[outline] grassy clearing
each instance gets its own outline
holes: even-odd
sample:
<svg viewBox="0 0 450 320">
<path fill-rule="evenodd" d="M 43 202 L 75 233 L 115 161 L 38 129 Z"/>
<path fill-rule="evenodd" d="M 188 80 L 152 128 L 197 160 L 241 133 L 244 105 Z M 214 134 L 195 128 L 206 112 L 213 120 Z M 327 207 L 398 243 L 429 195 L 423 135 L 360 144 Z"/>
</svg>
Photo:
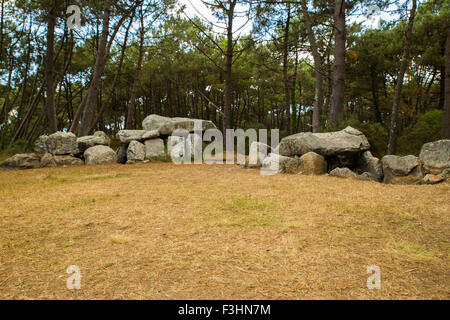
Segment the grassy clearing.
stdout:
<svg viewBox="0 0 450 320">
<path fill-rule="evenodd" d="M 223 165 L 174 165 L 170 163 L 151 163 L 126 166 L 117 165 L 43 169 L 15 172 L 0 172 L 0 299 L 100 299 L 291 299 L 322 298 L 359 299 L 448 299 L 450 286 L 448 267 L 450 200 L 450 183 L 431 186 L 396 186 L 322 176 L 283 175 L 261 176 L 258 171 Z M 70 291 L 66 287 L 68 265 L 78 265 L 82 273 L 82 290 Z M 368 290 L 366 268 L 371 265 L 380 266 L 382 274 L 382 290 Z"/>
</svg>

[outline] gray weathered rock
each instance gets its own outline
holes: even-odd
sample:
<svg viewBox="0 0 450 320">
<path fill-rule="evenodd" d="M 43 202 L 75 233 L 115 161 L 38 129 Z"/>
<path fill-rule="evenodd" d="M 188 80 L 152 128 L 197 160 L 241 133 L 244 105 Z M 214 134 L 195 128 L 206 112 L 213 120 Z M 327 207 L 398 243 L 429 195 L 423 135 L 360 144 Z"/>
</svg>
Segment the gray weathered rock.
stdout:
<svg viewBox="0 0 450 320">
<path fill-rule="evenodd" d="M 87 149 L 84 153 L 85 162 L 87 165 L 92 164 L 98 164 L 117 163 L 117 154 L 110 147 L 101 145 L 99 145 Z"/>
<path fill-rule="evenodd" d="M 77 137 L 73 133 L 67 132 L 57 132 L 47 136 L 43 136 L 39 137 L 35 143 L 35 151 L 39 153 L 50 153 L 54 155 L 63 155 L 78 154 L 79 152 L 77 141 Z"/>
<path fill-rule="evenodd" d="M 370 149 L 370 145 L 366 137 L 359 131 L 351 127 L 346 128 L 337 132 L 318 133 L 304 132 L 289 136 L 282 139 L 279 146 L 279 154 L 286 156 L 302 155 L 308 152 L 314 152 L 325 157 L 328 157 L 340 155 L 356 154 Z"/>
<path fill-rule="evenodd" d="M 194 125 L 196 120 L 201 122 L 200 127 L 203 132 L 209 129 L 215 129 L 216 127 L 212 121 L 208 120 L 195 119 L 185 118 L 170 118 L 152 114 L 144 119 L 142 125 L 143 129 L 148 130 L 157 130 L 162 135 L 168 136 L 172 134 L 174 130 L 179 129 L 184 129 L 189 132 L 193 132 L 195 128 Z"/>
<path fill-rule="evenodd" d="M 302 174 L 313 175 L 321 175 L 327 173 L 327 163 L 324 158 L 320 155 L 316 153 L 312 152 L 309 152 L 299 157 L 300 165 L 299 169 Z"/>
<path fill-rule="evenodd" d="M 91 147 L 98 145 L 104 145 L 109 146 L 110 144 L 110 140 L 108 136 L 103 132 L 102 131 L 98 131 L 93 134 L 95 135 L 81 137 L 77 138 L 77 142 L 79 151 L 80 153 L 84 153 L 85 150 Z"/>
<path fill-rule="evenodd" d="M 42 168 L 57 167 L 71 166 L 80 165 L 84 165 L 84 161 L 78 158 L 68 155 L 54 155 L 47 153 L 41 158 L 41 163 L 40 165 Z"/>
<path fill-rule="evenodd" d="M 372 179 L 373 179 L 380 182 L 383 180 L 383 169 L 381 161 L 377 158 L 372 155 L 370 151 L 365 151 L 361 156 L 358 162 L 357 169 L 358 172 L 363 173 L 365 172 L 370 173 Z"/>
<path fill-rule="evenodd" d="M 412 155 L 401 157 L 393 155 L 387 155 L 382 158 L 381 162 L 382 162 L 384 177 L 383 182 L 390 184 L 417 184 L 421 182 L 423 175 L 419 163 L 418 158 Z"/>
<path fill-rule="evenodd" d="M 158 138 L 156 139 L 147 140 L 144 142 L 145 148 L 145 158 L 148 159 L 164 159 L 165 157 L 165 149 L 164 142 L 162 139 Z"/>
<path fill-rule="evenodd" d="M 13 156 L 0 163 L 0 169 L 5 170 L 18 170 L 38 168 L 40 167 L 40 158 L 38 155 L 32 154 L 17 154 Z"/>
<path fill-rule="evenodd" d="M 329 173 L 330 176 L 332 176 L 344 178 L 348 178 L 359 179 L 359 176 L 347 167 L 343 167 L 345 168 L 336 168 Z"/>
<path fill-rule="evenodd" d="M 374 179 L 371 173 L 367 172 L 364 172 L 358 176 L 359 180 L 372 181 L 378 181 Z"/>
<path fill-rule="evenodd" d="M 141 143 L 137 141 L 131 141 L 128 146 L 127 153 L 127 161 L 143 161 L 145 158 L 145 149 L 144 144 Z"/>
<path fill-rule="evenodd" d="M 422 146 L 419 158 L 424 173 L 431 173 L 436 175 L 440 175 L 444 173 L 446 177 L 450 169 L 450 140 L 438 140 L 438 141 L 427 143 Z"/>
<path fill-rule="evenodd" d="M 295 174 L 300 173 L 300 158 L 292 158 L 279 155 L 274 153 L 270 153 L 262 162 L 262 167 L 271 170 L 275 170 L 278 166 L 278 173 L 284 173 Z"/>
<path fill-rule="evenodd" d="M 156 138 L 159 137 L 159 132 L 156 130 L 121 130 L 116 134 L 116 138 L 123 144 L 127 144 L 134 140 L 135 141 L 143 142 L 143 141 Z"/>
<path fill-rule="evenodd" d="M 168 157 L 173 160 L 177 161 L 184 157 L 185 153 L 185 139 L 184 137 L 174 136 L 169 136 L 168 138 L 167 145 Z"/>
<path fill-rule="evenodd" d="M 270 152 L 270 146 L 260 142 L 254 141 L 251 145 L 250 147 L 248 159 L 247 167 L 252 168 L 258 168 L 262 166 L 263 161 L 267 156 Z"/>
<path fill-rule="evenodd" d="M 49 137 L 46 135 L 41 135 L 35 142 L 34 147 L 34 151 L 40 154 L 43 154 L 48 153 L 47 141 Z"/>
</svg>

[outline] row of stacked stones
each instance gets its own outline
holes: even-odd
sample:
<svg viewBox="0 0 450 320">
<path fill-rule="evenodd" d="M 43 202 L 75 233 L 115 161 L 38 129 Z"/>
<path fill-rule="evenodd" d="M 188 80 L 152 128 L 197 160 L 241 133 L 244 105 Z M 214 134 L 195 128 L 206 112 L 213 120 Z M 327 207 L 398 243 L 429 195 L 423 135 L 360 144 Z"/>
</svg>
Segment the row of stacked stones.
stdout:
<svg viewBox="0 0 450 320">
<path fill-rule="evenodd" d="M 162 160 L 170 158 L 170 155 L 176 155 L 180 157 L 184 156 L 184 137 L 172 135 L 176 129 L 183 129 L 191 133 L 188 138 L 189 142 L 193 141 L 195 137 L 193 133 L 195 121 L 201 121 L 202 125 L 202 131 L 217 128 L 212 121 L 186 118 L 170 118 L 152 114 L 144 119 L 142 124 L 143 130 L 121 130 L 115 135 L 121 144 L 118 151 L 118 163 L 129 164 L 140 162 L 145 162 L 153 160 Z M 192 149 L 194 144 L 189 143 Z"/>
<path fill-rule="evenodd" d="M 363 133 L 351 127 L 348 127 L 338 132 L 318 133 L 305 132 L 296 134 L 283 138 L 277 148 L 276 152 L 271 153 L 270 147 L 259 142 L 254 142 L 251 146 L 247 166 L 273 168 L 273 162 L 278 162 L 279 173 L 296 173 L 320 175 L 327 174 L 334 176 L 376 181 L 391 184 L 420 184 L 425 183 L 430 184 L 442 182 L 450 176 L 450 140 L 442 140 L 424 144 L 418 157 L 411 155 L 403 157 L 392 155 L 385 156 L 380 160 L 372 155 L 370 151 L 370 145 Z"/>
<path fill-rule="evenodd" d="M 110 143 L 110 138 L 103 132 L 99 131 L 90 136 L 86 136 L 78 138 L 72 133 L 68 132 L 57 132 L 47 136 L 47 135 L 40 136 L 35 143 L 34 149 L 37 154 L 32 153 L 24 154 L 17 154 L 1 163 L 0 168 L 8 170 L 19 169 L 46 168 L 51 167 L 68 166 L 88 164 L 94 164 L 117 163 L 117 157 L 116 152 L 109 147 Z"/>
</svg>

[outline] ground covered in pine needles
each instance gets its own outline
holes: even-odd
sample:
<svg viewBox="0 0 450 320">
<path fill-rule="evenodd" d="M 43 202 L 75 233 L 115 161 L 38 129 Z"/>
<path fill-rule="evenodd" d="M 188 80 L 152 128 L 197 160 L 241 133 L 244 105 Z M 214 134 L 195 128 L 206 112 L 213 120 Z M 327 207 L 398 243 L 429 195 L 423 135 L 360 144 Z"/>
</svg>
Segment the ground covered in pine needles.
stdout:
<svg viewBox="0 0 450 320">
<path fill-rule="evenodd" d="M 175 165 L 171 163 L 91 166 L 45 169 L 0 173 L 0 299 L 420 299 L 448 299 L 450 290 L 449 264 L 450 206 L 450 183 L 431 186 L 398 186 L 321 176 L 287 175 L 261 176 L 259 171 L 224 165 Z M 369 290 L 366 285 L 367 267 L 375 264 L 381 268 L 381 290 Z M 81 271 L 81 290 L 68 290 L 66 269 L 71 265 L 78 265 Z"/>
</svg>

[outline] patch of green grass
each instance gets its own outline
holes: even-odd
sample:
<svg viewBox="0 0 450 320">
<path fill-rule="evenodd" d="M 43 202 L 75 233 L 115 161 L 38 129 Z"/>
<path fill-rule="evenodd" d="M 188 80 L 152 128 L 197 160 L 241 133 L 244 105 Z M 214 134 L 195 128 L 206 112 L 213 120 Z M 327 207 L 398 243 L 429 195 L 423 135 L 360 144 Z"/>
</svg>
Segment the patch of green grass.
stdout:
<svg viewBox="0 0 450 320">
<path fill-rule="evenodd" d="M 230 200 L 221 200 L 220 210 L 218 214 L 214 216 L 214 224 L 220 226 L 244 226 L 263 227 L 273 225 L 276 221 L 276 214 L 274 211 L 280 206 L 274 199 L 254 196 L 250 195 L 236 196 Z"/>
<path fill-rule="evenodd" d="M 244 195 L 235 197 L 228 201 L 222 201 L 222 205 L 221 207 L 223 210 L 230 211 L 233 213 L 245 213 L 251 211 L 265 211 L 279 207 L 273 199 L 267 198 L 258 197 L 250 195 Z"/>
<path fill-rule="evenodd" d="M 74 208 L 79 207 L 91 205 L 95 203 L 97 199 L 93 198 L 85 198 L 87 199 L 83 199 L 76 201 L 72 202 L 69 206 L 61 208 L 59 209 L 62 211 L 67 211 Z"/>
<path fill-rule="evenodd" d="M 105 266 L 106 268 L 114 266 L 116 263 L 117 262 L 109 261 L 108 261 Z"/>
<path fill-rule="evenodd" d="M 432 252 L 424 248 L 418 244 L 405 241 L 397 241 L 391 240 L 388 244 L 389 247 L 394 254 L 400 257 L 403 257 L 409 261 L 418 262 L 424 262 L 433 260 L 435 258 Z"/>
</svg>

